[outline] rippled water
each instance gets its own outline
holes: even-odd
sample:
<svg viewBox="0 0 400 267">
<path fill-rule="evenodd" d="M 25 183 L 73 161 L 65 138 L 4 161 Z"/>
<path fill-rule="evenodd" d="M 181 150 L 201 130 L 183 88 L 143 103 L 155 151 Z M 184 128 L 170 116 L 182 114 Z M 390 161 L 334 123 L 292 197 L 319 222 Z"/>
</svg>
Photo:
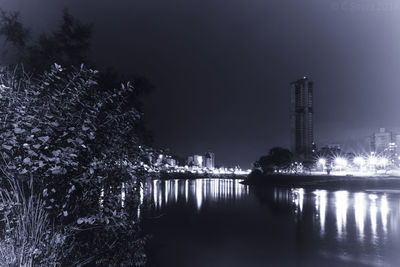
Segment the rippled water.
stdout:
<svg viewBox="0 0 400 267">
<path fill-rule="evenodd" d="M 144 215 L 144 231 L 152 236 L 148 244 L 149 266 L 374 266 L 400 266 L 400 190 L 385 190 L 352 192 L 348 191 L 310 190 L 302 188 L 265 188 L 256 190 L 240 184 L 239 180 L 217 179 L 201 179 L 197 180 L 183 180 L 153 181 L 147 193 L 151 199 L 151 211 Z"/>
</svg>

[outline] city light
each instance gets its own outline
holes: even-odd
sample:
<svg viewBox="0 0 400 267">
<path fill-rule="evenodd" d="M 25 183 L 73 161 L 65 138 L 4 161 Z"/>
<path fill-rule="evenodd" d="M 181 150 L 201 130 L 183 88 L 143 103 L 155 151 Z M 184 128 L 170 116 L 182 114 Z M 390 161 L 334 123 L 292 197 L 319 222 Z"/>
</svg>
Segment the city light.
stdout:
<svg viewBox="0 0 400 267">
<path fill-rule="evenodd" d="M 378 161 L 378 159 L 374 156 L 370 156 L 368 159 L 368 163 L 371 165 L 376 165 Z"/>
<path fill-rule="evenodd" d="M 379 165 L 384 166 L 385 167 L 388 163 L 388 159 L 383 157 L 379 159 Z"/>
<path fill-rule="evenodd" d="M 323 166 L 327 165 L 326 164 L 326 159 L 322 158 L 321 157 L 318 161 L 318 165 L 319 164 Z"/>
<path fill-rule="evenodd" d="M 359 156 L 360 157 L 356 157 L 353 159 L 353 163 L 357 165 L 361 166 L 365 164 L 365 162 L 364 158 Z"/>
<path fill-rule="evenodd" d="M 347 165 L 347 161 L 346 159 L 341 157 L 336 157 L 334 161 L 336 166 L 341 167 L 346 167 Z"/>
</svg>

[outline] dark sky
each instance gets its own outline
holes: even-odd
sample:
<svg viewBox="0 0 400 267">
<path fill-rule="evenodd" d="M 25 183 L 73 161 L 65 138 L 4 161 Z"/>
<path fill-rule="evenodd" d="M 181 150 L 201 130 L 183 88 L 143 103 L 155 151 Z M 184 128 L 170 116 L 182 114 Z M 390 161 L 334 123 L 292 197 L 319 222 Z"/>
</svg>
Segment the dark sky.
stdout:
<svg viewBox="0 0 400 267">
<path fill-rule="evenodd" d="M 19 10 L 25 22 L 33 28 L 34 32 L 47 31 L 55 28 L 60 19 L 62 7 L 68 7 L 71 13 L 84 22 L 94 23 L 94 30 L 91 57 L 102 66 L 114 66 L 122 72 L 143 74 L 153 82 L 157 90 L 146 99 L 146 115 L 158 145 L 169 148 L 178 154 L 184 155 L 198 153 L 208 150 L 215 151 L 217 164 L 233 165 L 238 164 L 245 168 L 273 145 L 289 146 L 289 83 L 305 75 L 315 81 L 315 138 L 318 145 L 329 143 L 344 143 L 357 139 L 362 139 L 380 127 L 399 130 L 400 96 L 400 5 L 397 1 L 335 0 L 157 0 L 66 0 L 62 1 L 46 0 L 0 0 L 0 6 L 6 9 Z"/>
</svg>

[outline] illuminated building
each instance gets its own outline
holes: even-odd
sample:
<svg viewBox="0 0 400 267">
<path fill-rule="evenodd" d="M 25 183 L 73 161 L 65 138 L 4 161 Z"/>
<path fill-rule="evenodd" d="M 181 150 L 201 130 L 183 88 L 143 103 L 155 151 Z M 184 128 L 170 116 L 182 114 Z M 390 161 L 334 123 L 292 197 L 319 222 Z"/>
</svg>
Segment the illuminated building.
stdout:
<svg viewBox="0 0 400 267">
<path fill-rule="evenodd" d="M 204 156 L 198 155 L 194 155 L 193 158 L 193 165 L 198 167 L 201 168 L 204 166 Z"/>
<path fill-rule="evenodd" d="M 194 160 L 193 156 L 189 156 L 187 160 L 187 165 L 191 166 L 192 165 L 194 164 Z"/>
<path fill-rule="evenodd" d="M 214 169 L 215 165 L 215 157 L 214 153 L 208 152 L 206 153 L 205 154 L 205 167 L 209 169 Z"/>
<path fill-rule="evenodd" d="M 171 157 L 168 157 L 166 160 L 166 162 L 169 166 L 174 167 L 178 164 L 177 163 L 176 160 Z"/>
<path fill-rule="evenodd" d="M 291 84 L 291 102 L 290 115 L 291 137 L 291 149 L 295 157 L 303 159 L 310 159 L 312 155 L 313 145 L 314 145 L 313 126 L 313 82 L 306 77 L 305 77 L 292 83 Z"/>
<path fill-rule="evenodd" d="M 389 146 L 392 141 L 392 133 L 388 131 L 384 128 L 380 128 L 379 132 L 373 134 L 371 144 L 371 151 L 378 153 L 381 153 L 390 148 L 389 147 Z"/>
<path fill-rule="evenodd" d="M 396 134 L 394 138 L 394 142 L 396 145 L 396 151 L 397 155 L 400 155 L 400 134 Z"/>
</svg>

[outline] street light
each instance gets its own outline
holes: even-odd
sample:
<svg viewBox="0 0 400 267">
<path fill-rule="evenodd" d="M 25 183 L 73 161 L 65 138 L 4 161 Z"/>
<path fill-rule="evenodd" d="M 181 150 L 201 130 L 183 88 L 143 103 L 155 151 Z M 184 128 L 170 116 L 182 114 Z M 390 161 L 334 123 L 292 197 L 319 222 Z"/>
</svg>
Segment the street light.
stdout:
<svg viewBox="0 0 400 267">
<path fill-rule="evenodd" d="M 343 168 L 347 166 L 347 161 L 346 159 L 341 157 L 336 157 L 334 161 L 336 166 L 339 167 L 340 171 L 342 171 L 342 167 Z"/>
<path fill-rule="evenodd" d="M 386 169 L 386 167 L 388 163 L 389 160 L 387 158 L 383 157 L 381 159 L 380 157 L 378 164 L 379 162 L 379 165 L 385 169 Z"/>
<path fill-rule="evenodd" d="M 324 158 L 319 158 L 317 162 L 317 164 L 321 167 L 322 171 L 326 168 L 326 159 Z"/>
<path fill-rule="evenodd" d="M 376 165 L 378 161 L 378 159 L 374 156 L 370 156 L 368 159 L 368 163 L 371 165 Z"/>
<path fill-rule="evenodd" d="M 318 161 L 318 165 L 319 164 L 323 166 L 327 165 L 326 164 L 326 159 L 322 158 L 321 157 Z"/>
</svg>

